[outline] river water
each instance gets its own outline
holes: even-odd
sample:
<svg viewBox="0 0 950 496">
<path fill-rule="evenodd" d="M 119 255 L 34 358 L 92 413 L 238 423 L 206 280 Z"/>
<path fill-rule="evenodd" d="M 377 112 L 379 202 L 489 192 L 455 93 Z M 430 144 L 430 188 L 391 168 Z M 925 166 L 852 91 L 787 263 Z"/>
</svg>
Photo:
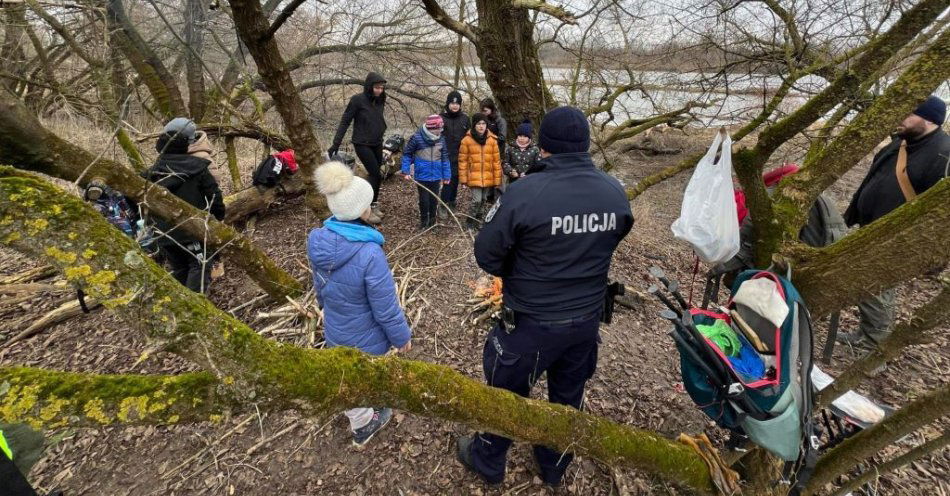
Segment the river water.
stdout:
<svg viewBox="0 0 950 496">
<path fill-rule="evenodd" d="M 744 123 L 754 118 L 780 85 L 782 81 L 779 77 L 759 74 L 730 76 L 715 78 L 696 72 L 642 71 L 633 74 L 647 88 L 646 92 L 630 91 L 619 97 L 613 106 L 614 122 L 652 116 L 681 108 L 691 101 L 709 104 L 708 108 L 693 109 L 700 125 L 715 126 Z M 582 108 L 596 105 L 613 88 L 627 83 L 631 80 L 626 71 L 602 70 L 595 73 L 582 73 L 575 103 Z M 781 113 L 790 112 L 802 105 L 810 95 L 822 90 L 828 84 L 821 78 L 810 76 L 799 80 L 777 110 Z M 560 103 L 570 102 L 570 83 L 574 73 L 572 68 L 548 67 L 543 69 L 549 88 Z M 490 91 L 479 66 L 468 66 L 465 72 L 477 95 L 486 95 Z M 441 66 L 436 71 L 450 80 L 454 77 L 454 66 Z M 946 100 L 950 98 L 950 84 L 943 84 L 936 93 Z M 607 113 L 595 117 L 596 121 L 607 119 Z M 466 89 L 465 79 L 460 85 Z"/>
</svg>

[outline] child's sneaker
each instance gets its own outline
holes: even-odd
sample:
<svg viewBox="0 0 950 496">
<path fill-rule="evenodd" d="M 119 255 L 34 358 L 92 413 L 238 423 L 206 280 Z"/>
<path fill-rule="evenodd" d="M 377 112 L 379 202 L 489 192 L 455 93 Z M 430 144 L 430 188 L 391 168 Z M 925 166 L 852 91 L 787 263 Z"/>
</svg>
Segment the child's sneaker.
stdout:
<svg viewBox="0 0 950 496">
<path fill-rule="evenodd" d="M 359 448 L 364 447 L 368 441 L 386 425 L 390 420 L 392 416 L 392 410 L 389 408 L 383 408 L 381 409 L 374 409 L 374 414 L 372 420 L 366 425 L 353 431 L 353 445 Z"/>
</svg>

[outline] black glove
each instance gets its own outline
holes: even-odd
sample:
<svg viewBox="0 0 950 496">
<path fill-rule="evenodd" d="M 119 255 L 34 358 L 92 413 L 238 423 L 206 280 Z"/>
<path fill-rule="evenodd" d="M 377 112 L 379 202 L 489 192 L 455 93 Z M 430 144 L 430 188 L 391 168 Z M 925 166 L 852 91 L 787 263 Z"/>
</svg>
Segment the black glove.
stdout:
<svg viewBox="0 0 950 496">
<path fill-rule="evenodd" d="M 339 147 L 339 145 L 334 145 L 327 149 L 327 152 L 328 156 L 332 158 L 333 156 L 337 154 Z"/>
</svg>

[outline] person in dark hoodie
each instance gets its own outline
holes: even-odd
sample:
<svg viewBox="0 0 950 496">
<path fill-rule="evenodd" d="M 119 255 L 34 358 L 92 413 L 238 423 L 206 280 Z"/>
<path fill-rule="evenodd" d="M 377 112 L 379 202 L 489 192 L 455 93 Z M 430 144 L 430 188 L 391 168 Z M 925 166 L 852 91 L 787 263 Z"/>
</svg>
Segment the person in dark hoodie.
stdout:
<svg viewBox="0 0 950 496">
<path fill-rule="evenodd" d="M 459 182 L 458 159 L 461 142 L 470 129 L 470 119 L 462 110 L 462 97 L 460 92 L 454 90 L 448 94 L 444 111 L 441 115 L 444 125 L 443 133 L 450 161 L 452 177 L 451 182 L 442 188 L 441 199 L 448 207 L 454 209 L 456 205 Z M 439 208 L 439 218 L 447 218 L 448 214 L 444 209 Z"/>
<path fill-rule="evenodd" d="M 178 117 L 167 123 L 155 146 L 160 155 L 152 167 L 142 174 L 149 181 L 162 186 L 197 209 L 206 210 L 218 220 L 222 220 L 226 212 L 222 194 L 215 178 L 209 170 L 210 160 L 189 153 L 189 148 L 196 140 L 196 124 L 188 118 Z M 150 219 L 156 230 L 161 236 L 157 243 L 171 269 L 172 274 L 179 282 L 195 292 L 205 292 L 210 281 L 211 265 L 205 252 L 204 243 L 162 219 Z"/>
<path fill-rule="evenodd" d="M 930 96 L 900 123 L 891 143 L 876 154 L 867 175 L 853 196 L 844 218 L 849 226 L 870 224 L 931 188 L 950 173 L 950 136 L 941 129 L 946 117 L 946 102 L 935 96 Z M 857 331 L 838 335 L 839 340 L 852 345 L 871 345 L 886 337 L 891 330 L 895 315 L 895 291 L 890 289 L 859 304 L 860 322 Z"/>
<path fill-rule="evenodd" d="M 343 114 L 331 146 L 327 151 L 330 157 L 336 154 L 351 123 L 353 123 L 353 131 L 351 139 L 354 146 L 354 151 L 368 173 L 373 192 L 372 214 L 367 221 L 373 224 L 380 224 L 384 215 L 378 204 L 379 189 L 382 179 L 380 168 L 383 161 L 383 139 L 387 126 L 384 115 L 386 96 L 385 91 L 386 79 L 381 75 L 371 71 L 364 81 L 363 92 L 352 96 Z"/>
</svg>

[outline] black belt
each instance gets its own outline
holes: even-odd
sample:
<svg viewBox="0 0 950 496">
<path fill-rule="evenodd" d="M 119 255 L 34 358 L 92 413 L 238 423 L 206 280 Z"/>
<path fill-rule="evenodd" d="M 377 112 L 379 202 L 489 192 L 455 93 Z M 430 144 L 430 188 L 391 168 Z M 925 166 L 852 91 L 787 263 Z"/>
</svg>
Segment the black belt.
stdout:
<svg viewBox="0 0 950 496">
<path fill-rule="evenodd" d="M 599 310 L 582 316 L 558 320 L 541 320 L 521 312 L 515 312 L 516 321 L 523 318 L 531 321 L 537 324 L 550 327 L 564 327 L 587 322 L 593 319 L 597 319 L 601 315 Z"/>
</svg>

